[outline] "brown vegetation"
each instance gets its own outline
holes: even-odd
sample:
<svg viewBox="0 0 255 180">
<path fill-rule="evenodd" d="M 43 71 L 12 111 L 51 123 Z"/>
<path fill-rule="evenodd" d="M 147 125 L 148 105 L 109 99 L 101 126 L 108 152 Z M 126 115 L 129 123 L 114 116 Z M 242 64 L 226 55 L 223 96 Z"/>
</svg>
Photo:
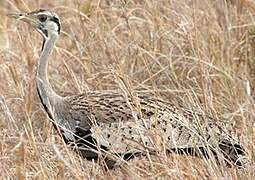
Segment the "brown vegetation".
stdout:
<svg viewBox="0 0 255 180">
<path fill-rule="evenodd" d="M 166 99 L 177 101 L 192 109 L 193 108 L 211 116 L 220 121 L 224 119 L 226 124 L 238 138 L 247 150 L 247 155 L 254 165 L 255 149 L 255 107 L 254 103 L 255 89 L 255 3 L 250 0 L 227 0 L 223 1 L 205 0 L 201 1 L 195 0 L 105 0 L 43 1 L 31 1 L 8 0 L 0 2 L 0 143 L 0 173 L 2 177 L 30 178 L 43 179 L 71 178 L 82 179 L 88 178 L 105 179 L 159 177 L 177 179 L 217 179 L 221 177 L 232 179 L 252 179 L 255 175 L 254 166 L 244 170 L 219 166 L 212 161 L 183 156 L 159 154 L 151 159 L 144 157 L 133 160 L 121 169 L 107 171 L 96 163 L 85 160 L 79 157 L 66 146 L 52 127 L 38 100 L 35 88 L 35 75 L 36 61 L 41 48 L 41 37 L 27 25 L 7 18 L 6 13 L 21 11 L 28 11 L 40 8 L 48 8 L 57 12 L 60 16 L 62 24 L 62 32 L 50 61 L 49 74 L 51 84 L 57 92 L 73 94 L 90 90 L 114 89 L 121 88 L 120 78 L 126 83 L 130 90 L 141 89 L 148 91 L 152 90 Z"/>
</svg>

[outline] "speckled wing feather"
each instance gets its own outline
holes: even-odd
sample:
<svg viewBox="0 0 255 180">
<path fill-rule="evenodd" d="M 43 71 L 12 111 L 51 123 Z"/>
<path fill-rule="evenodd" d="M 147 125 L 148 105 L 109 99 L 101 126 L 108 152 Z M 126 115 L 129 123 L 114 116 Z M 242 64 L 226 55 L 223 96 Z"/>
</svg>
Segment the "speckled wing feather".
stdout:
<svg viewBox="0 0 255 180">
<path fill-rule="evenodd" d="M 197 149 L 201 151 L 201 148 L 209 147 L 212 150 L 220 149 L 228 160 L 237 161 L 238 155 L 244 155 L 243 149 L 235 139 L 229 136 L 219 124 L 211 118 L 202 116 L 201 114 L 186 110 L 180 107 L 177 107 L 170 103 L 150 95 L 142 94 L 138 94 L 135 101 L 128 97 L 128 98 L 119 93 L 111 91 L 104 92 L 92 92 L 75 96 L 68 97 L 65 99 L 67 107 L 65 122 L 68 122 L 68 126 L 64 125 L 66 131 L 62 134 L 71 142 L 80 142 L 79 147 L 83 147 L 84 143 L 90 148 L 92 147 L 88 144 L 94 144 L 104 150 L 114 154 L 123 154 L 141 152 L 152 152 L 164 148 L 171 151 Z M 89 152 L 85 151 L 85 156 Z M 82 138 L 86 140 L 81 141 Z"/>
</svg>

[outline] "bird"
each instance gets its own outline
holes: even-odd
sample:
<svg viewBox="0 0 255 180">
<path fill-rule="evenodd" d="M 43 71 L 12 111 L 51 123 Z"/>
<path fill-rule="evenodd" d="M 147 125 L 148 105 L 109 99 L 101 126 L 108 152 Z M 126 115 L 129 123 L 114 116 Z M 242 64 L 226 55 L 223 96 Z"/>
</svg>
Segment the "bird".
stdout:
<svg viewBox="0 0 255 180">
<path fill-rule="evenodd" d="M 138 156 L 144 156 L 157 153 L 163 148 L 168 152 L 215 159 L 221 163 L 230 164 L 234 166 L 243 166 L 242 160 L 246 156 L 246 152 L 242 144 L 225 129 L 221 122 L 217 121 L 213 118 L 181 106 L 176 105 L 167 100 L 157 97 L 150 93 L 136 91 L 134 95 L 126 94 L 116 90 L 111 90 L 91 91 L 76 95 L 66 96 L 62 96 L 54 91 L 49 82 L 47 72 L 48 64 L 48 60 L 61 31 L 61 25 L 59 16 L 51 10 L 40 9 L 31 12 L 11 13 L 9 16 L 27 23 L 41 34 L 43 40 L 41 53 L 37 62 L 36 79 L 36 88 L 42 105 L 48 115 L 48 118 L 53 122 L 54 126 L 66 143 L 70 145 L 73 149 L 83 157 L 89 160 L 103 158 L 107 167 L 112 168 L 116 167 L 119 161 L 123 162 Z M 219 159 L 223 159 L 222 163 Z"/>
</svg>

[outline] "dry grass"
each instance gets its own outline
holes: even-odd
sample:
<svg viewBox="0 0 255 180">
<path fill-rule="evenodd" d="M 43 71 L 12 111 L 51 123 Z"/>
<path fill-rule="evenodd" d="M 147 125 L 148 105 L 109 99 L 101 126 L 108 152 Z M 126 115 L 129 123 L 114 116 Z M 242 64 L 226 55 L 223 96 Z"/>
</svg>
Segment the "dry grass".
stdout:
<svg viewBox="0 0 255 180">
<path fill-rule="evenodd" d="M 52 9 L 60 15 L 62 23 L 62 32 L 50 61 L 49 74 L 51 83 L 57 92 L 76 93 L 91 90 L 113 89 L 120 88 L 120 82 L 117 77 L 121 77 L 131 90 L 139 89 L 152 90 L 169 99 L 175 99 L 190 108 L 197 108 L 218 120 L 227 119 L 226 124 L 233 129 L 247 150 L 248 155 L 254 164 L 255 150 L 255 108 L 254 104 L 255 88 L 255 3 L 250 0 L 227 0 L 223 1 L 205 0 L 201 1 L 173 0 L 166 1 L 162 0 L 98 0 L 50 1 L 7 0 L 0 2 L 0 141 L 0 173 L 2 177 L 45 179 L 75 178 L 80 179 L 94 178 L 98 179 L 143 178 L 202 179 L 251 179 L 255 176 L 254 169 L 241 170 L 233 168 L 220 167 L 209 161 L 177 155 L 152 157 L 152 165 L 146 157 L 131 161 L 123 168 L 110 171 L 106 171 L 100 166 L 95 163 L 80 158 L 66 147 L 51 126 L 41 106 L 35 91 L 35 66 L 41 47 L 41 37 L 33 30 L 25 24 L 7 18 L 5 14 L 10 12 L 35 10 L 40 7 Z"/>
</svg>

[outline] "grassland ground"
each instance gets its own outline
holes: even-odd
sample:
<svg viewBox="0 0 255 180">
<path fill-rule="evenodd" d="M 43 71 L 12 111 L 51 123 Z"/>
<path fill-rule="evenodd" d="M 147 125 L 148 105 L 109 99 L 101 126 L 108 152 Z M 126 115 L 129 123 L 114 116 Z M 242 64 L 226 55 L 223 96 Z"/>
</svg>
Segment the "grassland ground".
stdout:
<svg viewBox="0 0 255 180">
<path fill-rule="evenodd" d="M 251 179 L 255 177 L 254 163 L 255 159 L 255 18 L 255 2 L 251 0 L 147 0 L 58 0 L 54 1 L 46 0 L 1 0 L 0 5 L 0 159 L 0 173 L 3 178 L 54 179 L 65 178 L 86 179 L 90 178 L 101 179 L 145 179 L 149 178 L 193 179 Z M 223 121 L 231 132 L 236 135 L 247 150 L 247 154 L 253 166 L 244 170 L 235 168 L 219 166 L 213 161 L 186 156 L 174 155 L 166 155 L 162 150 L 155 156 L 137 158 L 128 162 L 123 168 L 107 171 L 95 162 L 84 160 L 66 146 L 53 128 L 42 108 L 36 93 L 35 82 L 36 61 L 41 50 L 42 40 L 38 34 L 26 24 L 7 18 L 6 14 L 11 12 L 35 10 L 39 8 L 46 8 L 57 12 L 61 19 L 62 31 L 50 60 L 50 64 L 48 72 L 51 84 L 59 94 L 74 94 L 91 90 L 122 89 L 119 79 L 124 81 L 130 91 L 140 90 L 151 91 L 165 99 L 180 103 L 191 109 L 197 109 L 201 112 L 215 118 L 216 121 Z"/>
</svg>

